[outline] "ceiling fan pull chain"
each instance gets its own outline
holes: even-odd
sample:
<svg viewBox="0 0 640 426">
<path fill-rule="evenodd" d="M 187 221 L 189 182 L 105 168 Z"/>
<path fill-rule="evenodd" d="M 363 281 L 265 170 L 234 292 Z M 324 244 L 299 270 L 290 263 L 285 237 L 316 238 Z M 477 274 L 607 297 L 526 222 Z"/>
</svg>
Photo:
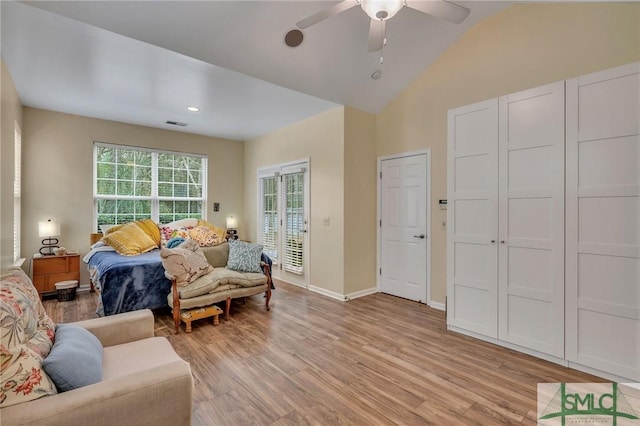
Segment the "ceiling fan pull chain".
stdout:
<svg viewBox="0 0 640 426">
<path fill-rule="evenodd" d="M 383 51 L 384 47 L 386 44 L 386 37 L 384 34 L 384 24 L 383 20 L 380 20 L 381 32 L 383 35 L 382 46 L 380 50 L 380 63 L 382 66 L 383 62 Z"/>
</svg>

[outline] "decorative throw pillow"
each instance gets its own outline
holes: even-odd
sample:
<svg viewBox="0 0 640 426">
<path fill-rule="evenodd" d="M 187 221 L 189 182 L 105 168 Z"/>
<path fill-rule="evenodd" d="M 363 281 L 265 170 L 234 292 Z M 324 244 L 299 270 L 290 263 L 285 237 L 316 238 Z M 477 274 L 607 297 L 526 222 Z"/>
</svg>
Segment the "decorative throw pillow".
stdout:
<svg viewBox="0 0 640 426">
<path fill-rule="evenodd" d="M 163 266 L 167 274 L 175 278 L 178 286 L 183 286 L 189 284 L 199 277 L 213 271 L 213 267 L 208 263 L 202 251 L 197 243 L 192 240 L 188 239 L 179 246 L 175 248 L 163 248 L 160 253 Z"/>
<path fill-rule="evenodd" d="M 57 393 L 55 386 L 42 368 L 43 358 L 48 355 L 53 344 L 55 325 L 47 315 L 36 291 L 27 275 L 18 267 L 0 277 L 0 340 L 2 344 L 0 348 L 0 407 L 5 407 Z"/>
<path fill-rule="evenodd" d="M 189 226 L 178 228 L 174 228 L 170 226 L 164 225 L 159 227 L 161 238 L 161 247 L 165 247 L 169 240 L 176 237 L 180 237 L 186 239 L 190 238 L 190 231 L 194 227 Z"/>
<path fill-rule="evenodd" d="M 200 247 L 211 247 L 223 243 L 225 239 L 221 239 L 218 234 L 209 228 L 205 226 L 197 226 L 190 230 L 190 235 L 191 239 L 197 242 Z"/>
<path fill-rule="evenodd" d="M 261 255 L 264 247 L 261 245 L 234 240 L 229 240 L 229 256 L 227 264 L 227 268 L 239 272 L 262 272 L 261 265 Z"/>
<path fill-rule="evenodd" d="M 199 219 L 197 223 L 198 226 L 205 226 L 210 229 L 218 235 L 222 241 L 225 241 L 226 237 L 226 229 L 218 227 L 202 219 Z"/>
<path fill-rule="evenodd" d="M 56 329 L 55 342 L 49 354 L 43 361 L 43 367 L 55 384 L 58 391 L 63 392 L 100 382 L 102 378 L 102 370 L 103 350 L 102 345 L 96 336 L 87 330 L 79 326 L 68 324 L 60 324 Z"/>
<path fill-rule="evenodd" d="M 175 237 L 166 242 L 166 247 L 169 248 L 173 248 L 177 247 L 183 243 L 185 242 L 185 238 L 179 237 Z"/>
<path fill-rule="evenodd" d="M 103 239 L 105 243 L 113 247 L 119 254 L 127 256 L 132 256 L 141 254 L 157 248 L 158 246 L 136 223 L 131 222 L 116 231 L 108 233 Z"/>
</svg>

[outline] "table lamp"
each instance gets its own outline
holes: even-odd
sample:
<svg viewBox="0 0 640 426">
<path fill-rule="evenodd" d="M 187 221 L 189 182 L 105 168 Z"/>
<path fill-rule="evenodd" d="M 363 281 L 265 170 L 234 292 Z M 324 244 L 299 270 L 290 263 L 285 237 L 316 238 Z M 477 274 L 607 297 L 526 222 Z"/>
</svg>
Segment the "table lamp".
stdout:
<svg viewBox="0 0 640 426">
<path fill-rule="evenodd" d="M 230 216 L 226 218 L 227 235 L 227 240 L 234 239 L 232 240 L 236 240 L 238 239 L 237 230 L 238 222 L 236 218 L 232 216 Z"/>
<path fill-rule="evenodd" d="M 54 237 L 61 235 L 60 234 L 60 226 L 59 222 L 54 221 L 50 220 L 38 222 L 39 233 L 39 237 L 43 238 L 42 243 L 43 246 L 40 248 L 39 252 L 44 256 L 54 255 L 53 249 L 58 247 L 58 239 Z"/>
</svg>

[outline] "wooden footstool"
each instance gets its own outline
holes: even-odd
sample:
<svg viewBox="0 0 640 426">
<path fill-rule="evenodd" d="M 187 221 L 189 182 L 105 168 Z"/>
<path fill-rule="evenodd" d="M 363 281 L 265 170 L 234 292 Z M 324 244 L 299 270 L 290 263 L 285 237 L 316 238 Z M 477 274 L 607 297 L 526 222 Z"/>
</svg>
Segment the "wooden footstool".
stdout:
<svg viewBox="0 0 640 426">
<path fill-rule="evenodd" d="M 189 334 L 192 330 L 191 322 L 200 319 L 204 318 L 213 317 L 213 324 L 218 326 L 219 322 L 219 315 L 223 313 L 222 309 L 215 305 L 211 305 L 213 306 L 202 307 L 185 310 L 180 311 L 180 320 L 185 323 L 186 327 L 185 332 Z"/>
</svg>

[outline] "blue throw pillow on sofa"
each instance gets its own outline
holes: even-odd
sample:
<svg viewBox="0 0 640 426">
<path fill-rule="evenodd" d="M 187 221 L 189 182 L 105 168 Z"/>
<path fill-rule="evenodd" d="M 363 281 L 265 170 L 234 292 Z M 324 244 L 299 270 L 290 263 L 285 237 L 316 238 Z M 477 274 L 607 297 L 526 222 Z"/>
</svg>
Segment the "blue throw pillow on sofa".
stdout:
<svg viewBox="0 0 640 426">
<path fill-rule="evenodd" d="M 82 327 L 70 324 L 60 324 L 56 326 L 55 341 L 50 353 L 43 361 L 43 367 L 48 376 L 53 380 L 59 393 L 100 382 L 102 378 L 103 347 L 99 340 L 90 332 Z"/>
<path fill-rule="evenodd" d="M 229 240 L 229 254 L 226 268 L 232 270 L 239 272 L 254 272 L 258 273 L 262 272 L 261 265 L 261 257 L 263 249 L 262 245 L 233 240 Z"/>
</svg>

